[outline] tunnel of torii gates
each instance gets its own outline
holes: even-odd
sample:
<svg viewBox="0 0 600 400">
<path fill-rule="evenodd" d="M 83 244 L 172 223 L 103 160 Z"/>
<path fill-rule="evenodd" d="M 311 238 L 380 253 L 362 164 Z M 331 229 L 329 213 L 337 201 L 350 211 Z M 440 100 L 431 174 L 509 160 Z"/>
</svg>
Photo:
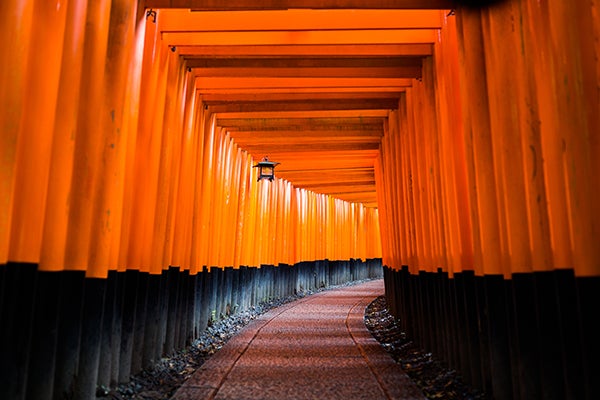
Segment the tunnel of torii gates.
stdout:
<svg viewBox="0 0 600 400">
<path fill-rule="evenodd" d="M 600 214 L 600 10 L 598 1 L 510 0 L 476 7 L 446 0 L 297 0 L 279 1 L 155 0 L 7 1 L 0 2 L 0 156 L 0 399 L 94 398 L 97 385 L 113 386 L 193 341 L 211 322 L 271 299 L 366 278 L 384 277 L 387 303 L 409 336 L 461 374 L 467 382 L 498 399 L 596 399 L 599 372 Z M 255 163 L 266 156 L 277 163 L 275 180 L 257 180 Z"/>
</svg>

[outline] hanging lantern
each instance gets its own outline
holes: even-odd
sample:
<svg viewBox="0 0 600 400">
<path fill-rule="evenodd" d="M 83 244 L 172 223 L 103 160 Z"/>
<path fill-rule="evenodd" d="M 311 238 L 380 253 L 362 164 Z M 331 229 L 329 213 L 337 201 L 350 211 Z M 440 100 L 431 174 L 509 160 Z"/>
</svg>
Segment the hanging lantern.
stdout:
<svg viewBox="0 0 600 400">
<path fill-rule="evenodd" d="M 272 182 L 274 178 L 274 170 L 275 166 L 279 164 L 278 162 L 273 162 L 268 160 L 268 157 L 264 157 L 262 161 L 259 162 L 252 167 L 258 167 L 258 177 L 257 181 L 260 181 L 262 179 L 267 179 Z"/>
</svg>

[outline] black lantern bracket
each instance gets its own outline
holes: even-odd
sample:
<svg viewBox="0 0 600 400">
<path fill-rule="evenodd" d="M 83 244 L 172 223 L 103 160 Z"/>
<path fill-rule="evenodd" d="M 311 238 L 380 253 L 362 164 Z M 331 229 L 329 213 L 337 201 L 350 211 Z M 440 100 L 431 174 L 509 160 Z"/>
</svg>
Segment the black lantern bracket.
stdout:
<svg viewBox="0 0 600 400">
<path fill-rule="evenodd" d="M 253 167 L 258 168 L 258 177 L 257 182 L 263 179 L 267 179 L 272 182 L 274 178 L 274 170 L 276 165 L 281 164 L 278 162 L 269 161 L 268 157 L 265 156 L 262 161 L 257 162 Z"/>
</svg>

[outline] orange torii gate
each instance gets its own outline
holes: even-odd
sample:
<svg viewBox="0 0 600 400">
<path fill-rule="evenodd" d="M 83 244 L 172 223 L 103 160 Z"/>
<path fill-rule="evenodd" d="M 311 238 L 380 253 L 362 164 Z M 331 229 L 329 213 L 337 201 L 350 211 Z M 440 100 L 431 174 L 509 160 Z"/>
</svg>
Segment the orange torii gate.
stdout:
<svg viewBox="0 0 600 400">
<path fill-rule="evenodd" d="M 193 0 L 101 1 L 67 2 L 4 1 L 0 7 L 0 34 L 5 62 L 0 63 L 0 307 L 0 386 L 7 398 L 58 398 L 74 387 L 77 395 L 90 397 L 96 384 L 119 383 L 204 330 L 212 312 L 225 314 L 236 292 L 246 308 L 264 298 L 365 277 L 385 276 L 387 301 L 410 335 L 462 373 L 469 382 L 500 398 L 592 398 L 599 354 L 595 322 L 600 264 L 599 158 L 598 17 L 596 5 L 582 1 L 563 4 L 524 0 L 490 1 L 490 7 L 467 7 L 477 2 L 438 0 L 294 0 L 275 2 Z M 257 181 L 252 164 L 266 155 L 279 163 L 274 182 Z M 271 282 L 249 298 L 246 289 L 260 282 Z"/>
</svg>

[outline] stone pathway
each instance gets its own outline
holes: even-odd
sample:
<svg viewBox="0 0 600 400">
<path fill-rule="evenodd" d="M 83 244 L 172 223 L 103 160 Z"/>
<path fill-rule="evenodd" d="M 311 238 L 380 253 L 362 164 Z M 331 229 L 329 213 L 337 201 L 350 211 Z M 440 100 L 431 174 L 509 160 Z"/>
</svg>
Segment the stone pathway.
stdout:
<svg viewBox="0 0 600 400">
<path fill-rule="evenodd" d="M 365 307 L 377 297 L 383 294 L 383 280 L 374 280 L 359 285 L 325 291 L 282 306 L 263 314 L 228 341 L 226 345 L 198 369 L 173 396 L 173 400 L 230 399 L 242 400 L 331 399 L 353 400 L 358 399 L 426 399 L 421 391 L 400 367 L 371 335 L 365 326 L 363 320 Z"/>
</svg>

